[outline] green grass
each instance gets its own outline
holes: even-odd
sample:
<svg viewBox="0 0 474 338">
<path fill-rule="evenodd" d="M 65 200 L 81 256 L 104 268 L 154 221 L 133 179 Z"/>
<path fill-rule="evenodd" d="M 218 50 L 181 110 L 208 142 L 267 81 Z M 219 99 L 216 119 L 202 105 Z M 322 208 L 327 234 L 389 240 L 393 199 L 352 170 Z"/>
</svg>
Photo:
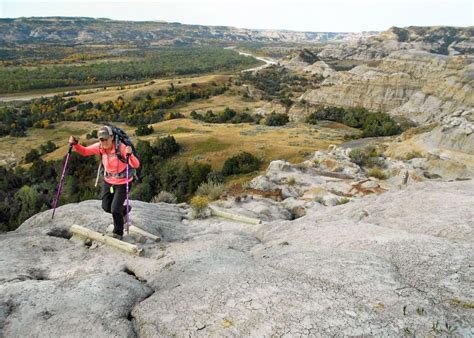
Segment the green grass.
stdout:
<svg viewBox="0 0 474 338">
<path fill-rule="evenodd" d="M 186 133 L 190 133 L 196 130 L 194 129 L 182 127 L 178 127 L 170 131 L 170 134 Z"/>
<path fill-rule="evenodd" d="M 211 152 L 215 152 L 224 150 L 228 149 L 231 145 L 227 143 L 223 142 L 216 138 L 212 137 L 204 141 L 198 142 L 193 144 L 193 148 L 192 149 L 187 155 L 194 156 Z"/>
</svg>

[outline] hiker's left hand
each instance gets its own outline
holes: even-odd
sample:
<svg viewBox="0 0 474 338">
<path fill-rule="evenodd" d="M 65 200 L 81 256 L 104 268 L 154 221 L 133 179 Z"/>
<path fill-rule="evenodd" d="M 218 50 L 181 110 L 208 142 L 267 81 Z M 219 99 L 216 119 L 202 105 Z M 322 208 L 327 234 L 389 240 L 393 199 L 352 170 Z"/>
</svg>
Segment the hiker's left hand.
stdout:
<svg viewBox="0 0 474 338">
<path fill-rule="evenodd" d="M 125 150 L 127 155 L 131 155 L 132 153 L 132 148 L 129 146 L 127 146 Z"/>
</svg>

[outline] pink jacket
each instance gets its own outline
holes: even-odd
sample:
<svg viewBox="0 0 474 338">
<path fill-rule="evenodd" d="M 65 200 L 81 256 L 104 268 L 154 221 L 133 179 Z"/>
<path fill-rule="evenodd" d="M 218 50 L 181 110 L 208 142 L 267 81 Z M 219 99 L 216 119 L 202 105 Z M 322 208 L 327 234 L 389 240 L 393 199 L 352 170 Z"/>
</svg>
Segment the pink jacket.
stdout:
<svg viewBox="0 0 474 338">
<path fill-rule="evenodd" d="M 78 143 L 74 145 L 74 150 L 82 156 L 101 155 L 102 163 L 104 167 L 106 172 L 110 174 L 118 174 L 126 170 L 126 163 L 120 161 L 116 155 L 115 142 L 113 143 L 113 147 L 108 154 L 104 149 L 100 147 L 100 141 L 89 146 L 85 147 Z M 111 176 L 109 177 L 104 177 L 104 179 L 107 183 L 117 185 L 122 184 L 126 184 L 126 177 L 120 178 Z M 138 168 L 140 164 L 139 160 L 132 154 L 129 159 L 129 163 L 132 168 Z M 122 143 L 120 145 L 120 151 L 123 157 L 125 158 L 126 151 L 125 150 L 126 146 Z M 128 178 L 130 183 L 133 179 L 133 176 Z"/>
</svg>

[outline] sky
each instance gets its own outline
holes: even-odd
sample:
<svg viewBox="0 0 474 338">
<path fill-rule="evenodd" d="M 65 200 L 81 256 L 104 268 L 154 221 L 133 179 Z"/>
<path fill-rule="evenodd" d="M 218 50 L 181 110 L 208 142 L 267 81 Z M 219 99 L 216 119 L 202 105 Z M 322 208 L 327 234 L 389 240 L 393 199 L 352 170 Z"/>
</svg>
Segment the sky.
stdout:
<svg viewBox="0 0 474 338">
<path fill-rule="evenodd" d="M 284 29 L 300 31 L 327 32 L 346 32 L 381 31 L 393 27 L 446 25 L 453 26 L 474 26 L 474 0 L 139 0 L 135 1 L 127 0 L 120 1 L 104 0 L 100 1 L 88 0 L 47 0 L 0 0 L 0 17 L 5 18 L 49 16 L 77 16 L 139 21 L 160 21 L 219 26 L 229 26 L 254 29 Z"/>
</svg>

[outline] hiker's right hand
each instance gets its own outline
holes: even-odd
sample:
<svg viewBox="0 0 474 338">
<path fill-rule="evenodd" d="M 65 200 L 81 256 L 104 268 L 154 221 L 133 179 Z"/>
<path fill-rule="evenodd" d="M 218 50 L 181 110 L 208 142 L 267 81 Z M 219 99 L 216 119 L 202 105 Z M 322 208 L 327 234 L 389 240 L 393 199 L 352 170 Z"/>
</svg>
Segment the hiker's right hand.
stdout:
<svg viewBox="0 0 474 338">
<path fill-rule="evenodd" d="M 78 139 L 74 136 L 71 135 L 69 138 L 69 144 L 76 144 L 78 143 Z"/>
</svg>

